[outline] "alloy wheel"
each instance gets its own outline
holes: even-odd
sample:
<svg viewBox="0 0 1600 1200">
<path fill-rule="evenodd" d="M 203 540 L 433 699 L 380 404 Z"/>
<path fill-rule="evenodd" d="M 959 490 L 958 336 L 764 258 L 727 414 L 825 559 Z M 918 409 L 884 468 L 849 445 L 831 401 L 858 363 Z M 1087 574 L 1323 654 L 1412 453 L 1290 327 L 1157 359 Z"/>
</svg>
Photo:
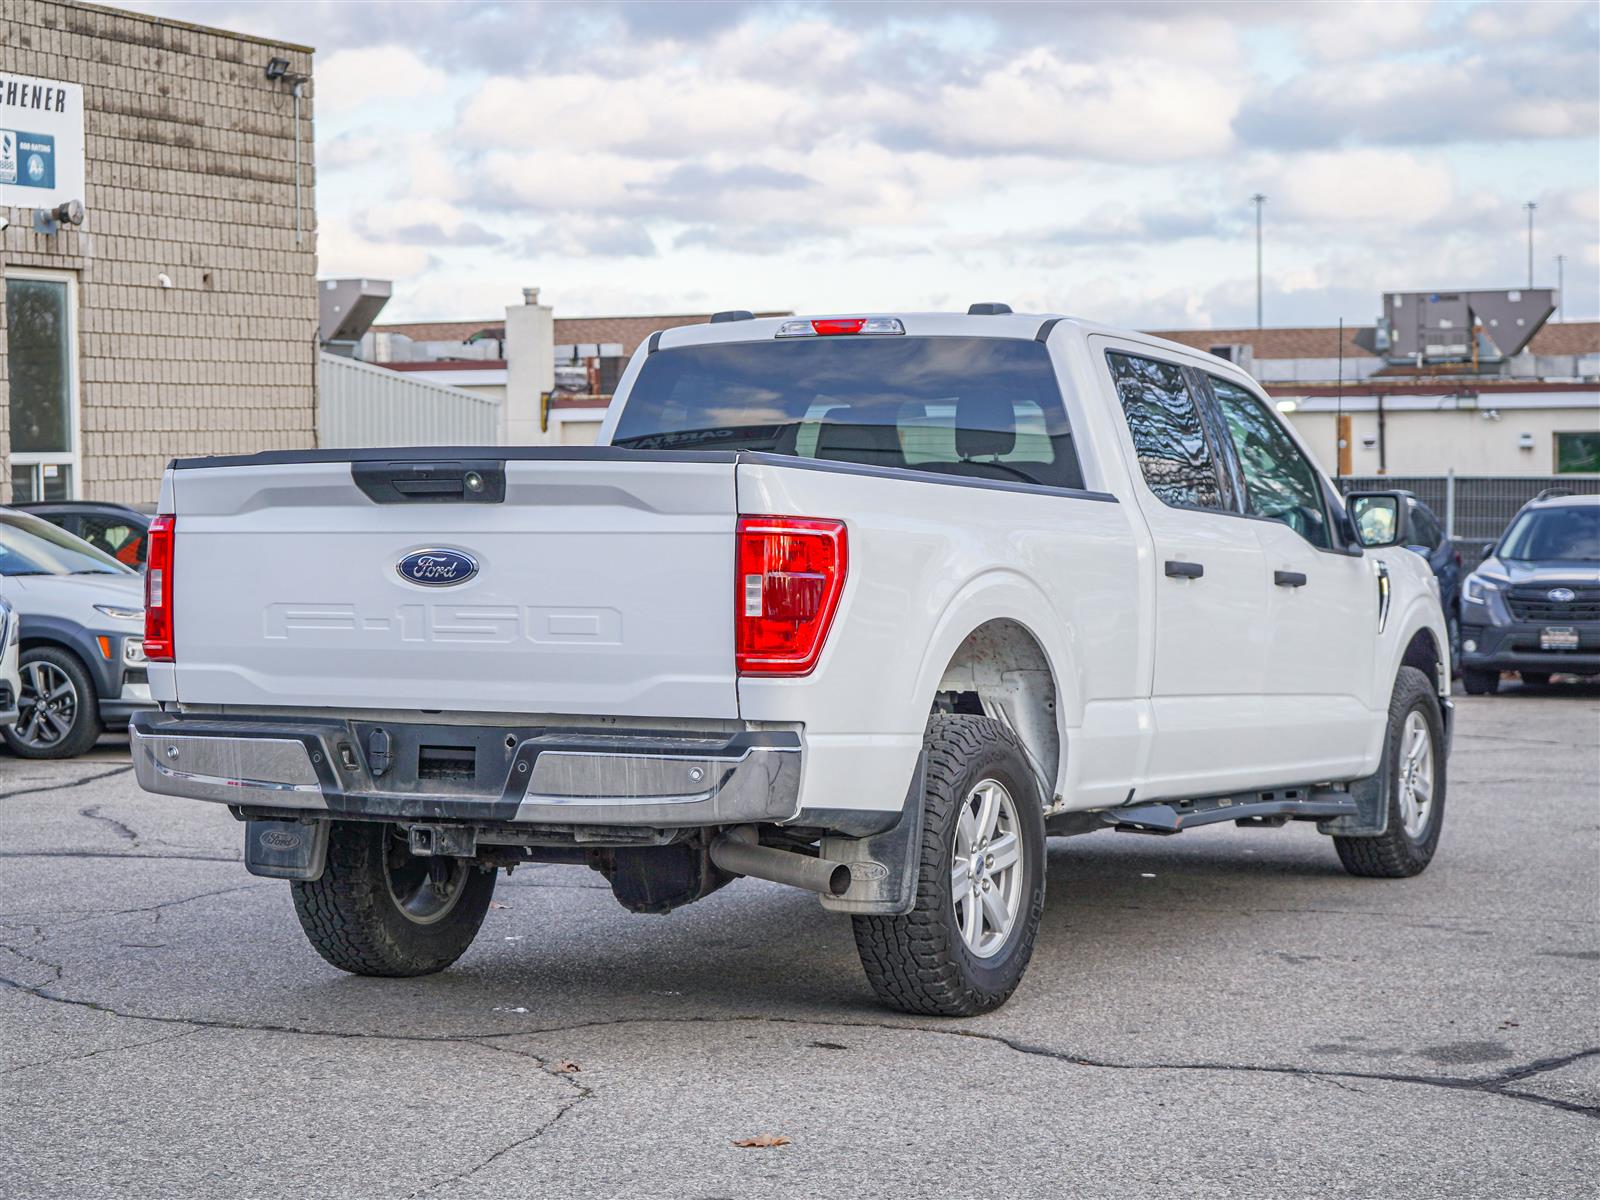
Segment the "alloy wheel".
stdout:
<svg viewBox="0 0 1600 1200">
<path fill-rule="evenodd" d="M 1398 780 L 1400 813 L 1405 833 L 1414 839 L 1421 837 L 1428 824 L 1433 806 L 1434 755 L 1432 734 L 1424 715 L 1414 709 L 1407 717 L 1401 739 L 1401 757 Z"/>
<path fill-rule="evenodd" d="M 414 924 L 431 924 L 444 918 L 455 906 L 465 889 L 470 865 L 462 858 L 435 856 L 414 856 L 398 838 L 391 838 L 385 856 L 385 876 L 389 893 L 397 908 Z"/>
<path fill-rule="evenodd" d="M 57 745 L 71 733 L 77 722 L 81 699 L 71 677 L 60 667 L 50 661 L 35 661 L 24 664 L 20 671 L 19 715 L 14 728 L 16 736 L 31 747 L 42 749 Z"/>
<path fill-rule="evenodd" d="M 951 866 L 951 892 L 959 932 L 968 950 L 978 958 L 991 958 L 1005 946 L 1017 921 L 1023 890 L 1021 828 L 1015 801 L 1003 783 L 988 777 L 972 787 L 958 814 Z"/>
</svg>

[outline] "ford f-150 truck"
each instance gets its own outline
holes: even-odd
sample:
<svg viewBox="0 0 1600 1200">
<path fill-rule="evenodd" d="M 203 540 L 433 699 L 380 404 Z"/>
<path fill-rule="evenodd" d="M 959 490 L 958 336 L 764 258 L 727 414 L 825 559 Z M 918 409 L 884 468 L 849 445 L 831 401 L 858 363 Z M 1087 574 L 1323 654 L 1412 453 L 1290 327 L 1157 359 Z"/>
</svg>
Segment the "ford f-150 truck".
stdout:
<svg viewBox="0 0 1600 1200">
<path fill-rule="evenodd" d="M 1427 563 L 1407 551 L 1404 497 L 1378 492 L 1340 499 L 1255 381 L 1224 360 L 1142 335 L 983 303 L 966 312 L 756 320 L 739 311 L 651 336 L 621 377 L 597 446 L 292 451 L 172 462 L 149 534 L 146 654 L 157 710 L 133 718 L 131 752 L 146 790 L 226 804 L 244 823 L 248 870 L 289 880 L 303 930 L 324 959 L 352 973 L 399 977 L 443 970 L 468 948 L 489 905 L 497 870 L 528 862 L 587 864 L 631 911 L 664 913 L 747 875 L 816 891 L 824 909 L 851 915 L 865 971 L 882 1002 L 908 1011 L 964 1016 L 999 1006 L 1016 987 L 1032 952 L 1045 896 L 1045 837 L 1111 829 L 1163 835 L 1222 820 L 1265 827 L 1314 820 L 1353 875 L 1402 878 L 1425 869 L 1441 835 L 1450 727 L 1448 636 Z"/>
</svg>

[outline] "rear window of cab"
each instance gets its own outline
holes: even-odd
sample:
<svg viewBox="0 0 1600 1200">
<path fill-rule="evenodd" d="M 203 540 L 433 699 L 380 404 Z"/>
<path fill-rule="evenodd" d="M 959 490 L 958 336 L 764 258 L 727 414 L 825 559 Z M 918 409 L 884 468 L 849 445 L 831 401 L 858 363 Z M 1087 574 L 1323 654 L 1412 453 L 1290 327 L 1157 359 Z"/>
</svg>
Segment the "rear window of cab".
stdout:
<svg viewBox="0 0 1600 1200">
<path fill-rule="evenodd" d="M 647 358 L 622 410 L 611 444 L 636 450 L 731 449 L 1081 490 L 1083 477 L 1053 366 L 1042 342 L 1011 338 L 851 336 L 723 343 L 660 350 Z"/>
</svg>

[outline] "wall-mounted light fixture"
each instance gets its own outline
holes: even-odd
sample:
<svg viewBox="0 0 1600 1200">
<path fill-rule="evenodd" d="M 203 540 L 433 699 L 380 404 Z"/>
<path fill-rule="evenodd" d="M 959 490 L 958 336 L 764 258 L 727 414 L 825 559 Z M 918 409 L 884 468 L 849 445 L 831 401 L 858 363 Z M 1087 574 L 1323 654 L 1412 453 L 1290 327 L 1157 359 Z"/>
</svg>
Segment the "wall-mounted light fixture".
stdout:
<svg viewBox="0 0 1600 1200">
<path fill-rule="evenodd" d="M 300 105 L 304 84 L 310 81 L 310 75 L 292 72 L 290 59 L 274 57 L 269 60 L 264 70 L 265 77 L 272 82 L 287 81 L 292 85 L 294 132 L 295 239 L 297 246 L 303 241 L 301 164 Z"/>
<path fill-rule="evenodd" d="M 80 200 L 68 200 L 52 208 L 35 208 L 33 227 L 35 232 L 51 236 L 55 235 L 62 225 L 81 226 L 85 216 L 84 206 Z"/>
</svg>

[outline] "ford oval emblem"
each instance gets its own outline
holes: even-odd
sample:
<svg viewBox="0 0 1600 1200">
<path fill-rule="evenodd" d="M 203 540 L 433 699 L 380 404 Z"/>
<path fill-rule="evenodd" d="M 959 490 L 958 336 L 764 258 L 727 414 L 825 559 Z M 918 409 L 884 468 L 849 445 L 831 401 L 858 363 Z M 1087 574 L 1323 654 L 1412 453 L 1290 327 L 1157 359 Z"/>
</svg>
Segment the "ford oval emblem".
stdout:
<svg viewBox="0 0 1600 1200">
<path fill-rule="evenodd" d="M 1568 603 L 1577 598 L 1574 590 L 1564 587 L 1558 587 L 1550 590 L 1547 594 L 1548 600 L 1558 603 Z"/>
<path fill-rule="evenodd" d="M 428 587 L 442 587 L 459 585 L 473 578 L 479 570 L 478 561 L 471 555 L 461 551 L 445 548 L 425 548 L 407 554 L 396 565 L 397 573 L 406 581 Z"/>
</svg>

